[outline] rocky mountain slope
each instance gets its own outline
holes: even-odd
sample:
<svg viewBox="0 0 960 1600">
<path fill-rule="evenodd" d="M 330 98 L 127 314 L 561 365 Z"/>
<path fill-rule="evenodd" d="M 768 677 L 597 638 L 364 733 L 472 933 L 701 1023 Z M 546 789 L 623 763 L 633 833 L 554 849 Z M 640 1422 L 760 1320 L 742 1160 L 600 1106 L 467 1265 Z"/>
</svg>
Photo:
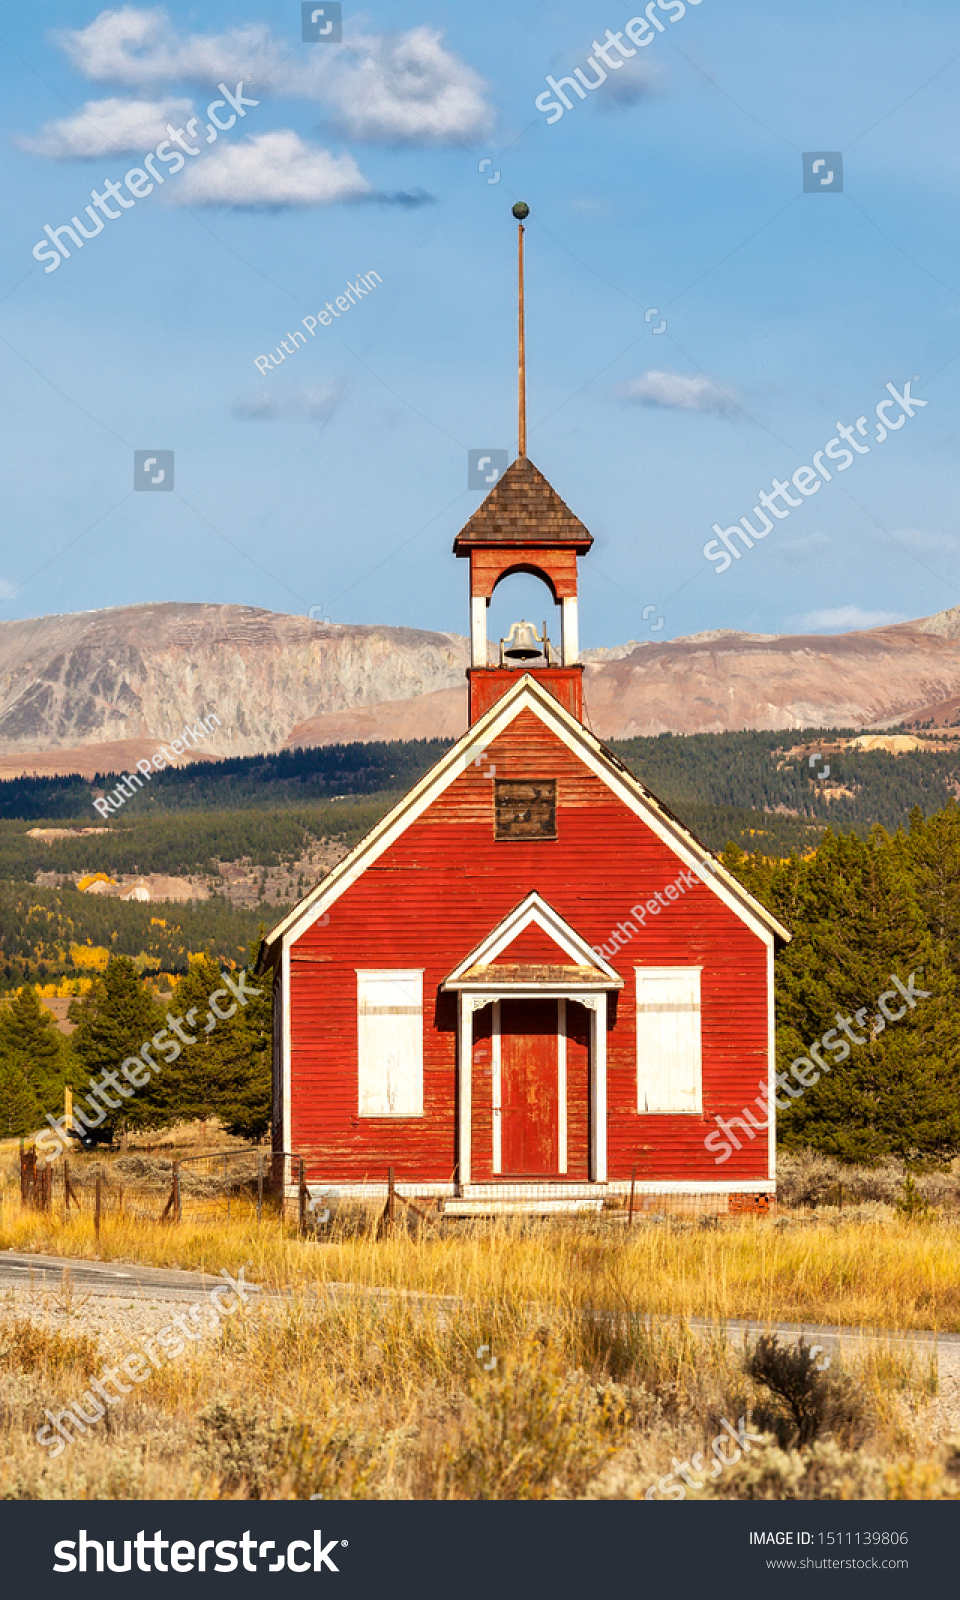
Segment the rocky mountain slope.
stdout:
<svg viewBox="0 0 960 1600">
<path fill-rule="evenodd" d="M 456 735 L 465 726 L 467 641 L 460 635 L 401 628 L 332 625 L 243 606 L 164 603 L 0 624 L 0 778 L 22 771 L 70 771 L 85 766 L 128 768 L 133 749 L 145 755 L 206 715 L 221 719 L 196 754 L 247 755 L 291 745 Z M 657 733 L 842 726 L 870 729 L 922 717 L 955 721 L 960 703 L 960 606 L 919 621 L 839 635 L 779 636 L 716 631 L 671 641 L 635 643 L 584 652 L 587 719 L 601 738 L 620 738 Z"/>
<path fill-rule="evenodd" d="M 0 624 L 0 754 L 48 751 L 125 740 L 168 742 L 200 716 L 216 715 L 221 723 L 200 748 L 240 756 L 281 747 L 294 725 L 319 712 L 338 712 L 369 703 L 416 696 L 462 682 L 468 655 L 467 640 L 455 635 L 385 627 L 331 626 L 302 617 L 237 606 L 165 603 Z"/>
</svg>

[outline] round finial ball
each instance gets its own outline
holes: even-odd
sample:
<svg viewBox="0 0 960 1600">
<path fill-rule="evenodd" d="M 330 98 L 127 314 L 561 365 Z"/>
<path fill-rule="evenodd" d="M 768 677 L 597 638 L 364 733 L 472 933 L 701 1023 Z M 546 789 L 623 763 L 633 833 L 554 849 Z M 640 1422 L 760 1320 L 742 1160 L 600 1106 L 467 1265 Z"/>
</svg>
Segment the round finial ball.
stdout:
<svg viewBox="0 0 960 1600">
<path fill-rule="evenodd" d="M 524 221 L 529 215 L 529 207 L 524 201 L 519 201 L 512 206 L 512 214 L 520 222 Z"/>
</svg>

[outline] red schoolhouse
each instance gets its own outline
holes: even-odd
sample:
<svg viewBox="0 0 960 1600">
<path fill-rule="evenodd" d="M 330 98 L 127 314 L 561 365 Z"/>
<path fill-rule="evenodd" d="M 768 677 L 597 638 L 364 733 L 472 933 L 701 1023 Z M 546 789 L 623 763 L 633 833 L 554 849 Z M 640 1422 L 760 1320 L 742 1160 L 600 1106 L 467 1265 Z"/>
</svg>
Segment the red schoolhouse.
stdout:
<svg viewBox="0 0 960 1600">
<path fill-rule="evenodd" d="M 578 565 L 592 537 L 524 454 L 519 456 L 457 536 L 454 553 L 469 561 L 472 657 L 468 730 L 419 783 L 263 940 L 258 971 L 272 970 L 274 1001 L 274 1149 L 303 1155 L 311 1195 L 382 1196 L 390 1166 L 406 1195 L 436 1197 L 451 1212 L 599 1205 L 607 1195 L 694 1196 L 715 1209 L 762 1202 L 775 1191 L 773 957 L 789 934 L 585 725 L 578 645 Z M 513 627 L 496 666 L 487 665 L 486 609 L 495 587 L 515 571 L 537 574 L 561 613 L 559 656 L 527 623 Z"/>
</svg>

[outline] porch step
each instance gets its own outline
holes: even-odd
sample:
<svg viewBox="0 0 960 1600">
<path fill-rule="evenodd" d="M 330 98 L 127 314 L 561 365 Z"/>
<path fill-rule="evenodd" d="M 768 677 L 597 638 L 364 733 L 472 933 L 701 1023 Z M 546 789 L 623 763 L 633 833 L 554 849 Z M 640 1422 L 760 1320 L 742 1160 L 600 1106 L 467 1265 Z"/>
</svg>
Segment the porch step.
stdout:
<svg viewBox="0 0 960 1600">
<path fill-rule="evenodd" d="M 492 1196 L 488 1198 L 459 1198 L 444 1200 L 443 1215 L 457 1217 L 528 1214 L 537 1215 L 572 1213 L 599 1213 L 603 1207 L 603 1197 L 587 1198 L 551 1198 L 541 1197 L 519 1198 L 500 1198 Z"/>
</svg>

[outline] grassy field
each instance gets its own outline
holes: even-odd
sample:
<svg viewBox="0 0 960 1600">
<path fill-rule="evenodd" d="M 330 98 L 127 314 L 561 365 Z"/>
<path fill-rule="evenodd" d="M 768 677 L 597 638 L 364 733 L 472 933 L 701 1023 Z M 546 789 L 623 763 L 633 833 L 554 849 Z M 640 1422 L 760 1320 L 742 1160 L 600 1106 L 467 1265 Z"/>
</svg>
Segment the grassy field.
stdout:
<svg viewBox="0 0 960 1600">
<path fill-rule="evenodd" d="M 0 1249 L 244 1274 L 246 1282 L 272 1292 L 157 1369 L 54 1458 L 35 1439 L 44 1414 L 76 1399 L 95 1412 L 89 1381 L 187 1308 L 165 1301 L 96 1299 L 73 1288 L 69 1272 L 56 1290 L 0 1291 L 0 1498 L 630 1498 L 691 1498 L 819 1499 L 952 1498 L 960 1496 L 960 1363 L 937 1366 L 894 1336 L 854 1344 L 822 1374 L 801 1357 L 788 1339 L 761 1371 L 749 1343 L 691 1327 L 693 1318 L 838 1324 L 861 1329 L 960 1331 L 960 1234 L 949 1189 L 944 1208 L 909 1218 L 876 1200 L 853 1211 L 802 1208 L 777 1216 L 728 1217 L 716 1229 L 647 1217 L 628 1230 L 621 1216 L 473 1222 L 376 1239 L 375 1208 L 340 1213 L 327 1239 L 304 1238 L 268 1207 L 259 1225 L 249 1195 L 233 1193 L 230 1214 L 200 1215 L 203 1197 L 185 1196 L 185 1221 L 173 1227 L 126 1211 L 105 1213 L 98 1242 L 88 1206 L 92 1170 L 119 1158 L 102 1155 L 70 1158 L 85 1200 L 81 1215 L 21 1211 L 11 1146 L 0 1149 L 3 1196 Z M 742 1417 L 754 1442 L 723 1467 L 709 1449 L 726 1422 L 736 1432 Z M 791 1176 L 798 1195 L 836 1176 L 809 1164 Z M 689 1469 L 686 1487 L 671 1466 L 674 1459 Z M 207 1150 L 232 1143 L 208 1134 Z M 149 1200 L 158 1216 L 163 1188 Z"/>
<path fill-rule="evenodd" d="M 98 1252 L 91 1215 L 22 1212 L 8 1189 L 0 1232 L 0 1248 L 216 1271 L 245 1264 L 248 1276 L 270 1289 L 308 1291 L 329 1283 L 350 1283 L 453 1297 L 470 1302 L 524 1302 L 564 1312 L 585 1308 L 675 1316 L 811 1322 L 862 1328 L 960 1332 L 960 1228 L 944 1221 L 729 1218 L 717 1230 L 646 1222 L 631 1229 L 605 1219 L 458 1224 L 455 1231 L 377 1240 L 357 1215 L 327 1242 L 299 1241 L 294 1226 L 268 1214 L 259 1227 L 250 1201 L 233 1201 L 232 1217 L 165 1228 L 129 1216 L 105 1217 Z"/>
<path fill-rule="evenodd" d="M 690 1462 L 724 1426 L 743 1417 L 755 1441 L 738 1461 L 694 1478 L 687 1498 L 950 1498 L 960 1490 L 958 1445 L 948 1439 L 933 1370 L 901 1345 L 874 1342 L 821 1378 L 815 1435 L 798 1449 L 796 1427 L 781 1390 L 748 1374 L 737 1341 L 694 1332 L 683 1321 L 687 1312 L 890 1322 L 957 1326 L 958 1243 L 953 1231 L 935 1225 L 812 1227 L 794 1236 L 763 1218 L 715 1232 L 679 1232 L 646 1224 L 631 1233 L 570 1221 L 524 1230 L 501 1223 L 444 1239 L 349 1237 L 327 1244 L 299 1241 L 288 1225 L 247 1216 L 216 1228 L 106 1222 L 100 1240 L 102 1257 L 245 1273 L 246 1282 L 287 1289 L 285 1298 L 255 1301 L 220 1332 L 162 1367 L 53 1460 L 34 1440 L 43 1412 L 81 1398 L 104 1363 L 115 1363 L 172 1317 L 170 1302 L 96 1302 L 71 1289 L 8 1293 L 0 1314 L 0 1496 L 16 1498 L 533 1498 L 641 1498 L 677 1491 L 670 1461 Z M 67 1224 L 19 1212 L 7 1195 L 1 1245 L 92 1257 L 94 1243 L 89 1218 Z M 315 1291 L 336 1281 L 457 1297 Z M 647 1328 L 636 1314 L 647 1310 L 675 1315 Z"/>
</svg>

